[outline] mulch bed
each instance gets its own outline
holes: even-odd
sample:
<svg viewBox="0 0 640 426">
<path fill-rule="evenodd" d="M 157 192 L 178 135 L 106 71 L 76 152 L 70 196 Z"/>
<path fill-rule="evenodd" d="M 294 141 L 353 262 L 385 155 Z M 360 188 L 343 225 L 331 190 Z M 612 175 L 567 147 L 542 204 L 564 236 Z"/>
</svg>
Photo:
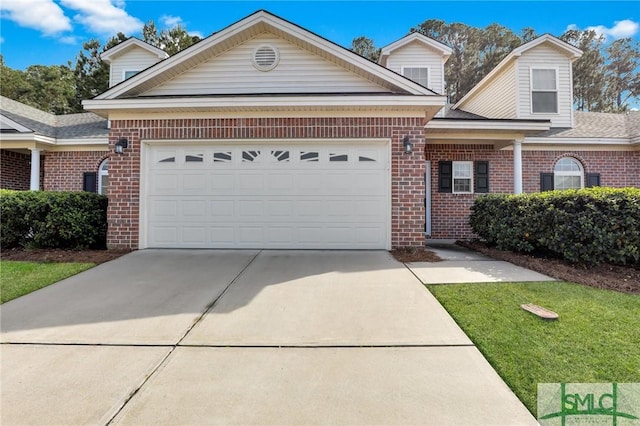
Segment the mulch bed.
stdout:
<svg viewBox="0 0 640 426">
<path fill-rule="evenodd" d="M 435 262 L 442 261 L 442 259 L 434 253 L 425 248 L 419 247 L 411 247 L 409 248 L 397 248 L 390 251 L 393 257 L 397 260 L 404 263 L 419 262 Z"/>
<path fill-rule="evenodd" d="M 103 263 L 112 260 L 132 251 L 130 250 L 74 250 L 52 249 L 11 249 L 0 251 L 0 258 L 5 260 L 39 262 L 52 262 L 71 263 L 75 262 L 84 263 Z"/>
<path fill-rule="evenodd" d="M 560 280 L 578 283 L 598 288 L 613 290 L 626 293 L 640 294 L 640 269 L 634 267 L 603 264 L 593 267 L 570 264 L 559 259 L 539 257 L 533 255 L 499 250 L 477 241 L 468 242 L 458 241 L 459 245 L 469 248 L 496 259 L 507 261 L 513 264 L 524 267 Z"/>
</svg>

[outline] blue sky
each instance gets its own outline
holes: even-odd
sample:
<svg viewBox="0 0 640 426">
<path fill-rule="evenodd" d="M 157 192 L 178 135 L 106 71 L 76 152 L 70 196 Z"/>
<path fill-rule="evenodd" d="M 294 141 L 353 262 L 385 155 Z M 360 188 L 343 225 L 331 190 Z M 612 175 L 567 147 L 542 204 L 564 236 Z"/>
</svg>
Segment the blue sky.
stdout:
<svg viewBox="0 0 640 426">
<path fill-rule="evenodd" d="M 143 24 L 153 19 L 159 28 L 182 24 L 189 32 L 205 36 L 217 31 L 259 9 L 265 9 L 346 47 L 350 46 L 353 38 L 364 35 L 372 39 L 380 47 L 399 39 L 413 27 L 428 19 L 438 19 L 481 27 L 497 22 L 518 32 L 524 27 L 532 27 L 539 33 L 562 34 L 570 25 L 580 29 L 593 28 L 605 34 L 609 42 L 621 37 L 632 37 L 640 41 L 640 1 L 459 1 L 270 1 L 262 2 L 201 0 L 197 1 L 117 0 L 0 0 L 1 13 L 0 30 L 0 50 L 8 67 L 23 69 L 32 64 L 63 64 L 74 60 L 84 42 L 92 38 L 104 41 L 120 31 L 128 35 L 139 35 Z"/>
</svg>

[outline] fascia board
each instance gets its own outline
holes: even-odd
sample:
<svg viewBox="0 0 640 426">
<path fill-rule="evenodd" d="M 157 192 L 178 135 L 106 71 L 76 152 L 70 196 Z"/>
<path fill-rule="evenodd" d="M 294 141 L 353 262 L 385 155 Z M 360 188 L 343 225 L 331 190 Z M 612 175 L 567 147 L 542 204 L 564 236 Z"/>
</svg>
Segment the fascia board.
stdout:
<svg viewBox="0 0 640 426">
<path fill-rule="evenodd" d="M 425 129 L 444 130 L 495 130 L 502 131 L 506 130 L 511 131 L 545 131 L 550 129 L 551 123 L 548 121 L 534 122 L 512 121 L 501 122 L 478 120 L 432 120 L 425 125 Z"/>
<path fill-rule="evenodd" d="M 206 97 L 196 98 L 177 98 L 161 99 L 137 98 L 110 100 L 83 100 L 83 107 L 88 110 L 112 110 L 141 109 L 192 108 L 231 108 L 254 107 L 300 107 L 304 106 L 313 107 L 336 106 L 432 106 L 443 107 L 446 102 L 446 96 L 424 96 L 403 95 L 399 96 L 308 96 L 302 97 L 288 96 L 268 98 L 258 98 L 250 96 L 245 97 L 241 96 L 217 98 Z"/>
<path fill-rule="evenodd" d="M 555 144 L 588 145 L 633 145 L 628 138 L 569 138 L 547 137 L 526 137 L 524 141 L 525 143 L 538 144 Z"/>
</svg>

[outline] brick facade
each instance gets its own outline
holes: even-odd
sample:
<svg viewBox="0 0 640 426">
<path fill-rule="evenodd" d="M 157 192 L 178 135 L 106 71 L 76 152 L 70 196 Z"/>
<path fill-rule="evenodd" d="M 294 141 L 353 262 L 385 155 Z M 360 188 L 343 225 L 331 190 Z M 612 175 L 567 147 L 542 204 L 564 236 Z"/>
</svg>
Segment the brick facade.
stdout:
<svg viewBox="0 0 640 426">
<path fill-rule="evenodd" d="M 61 151 L 59 152 L 44 152 L 44 184 L 43 189 L 50 191 L 79 191 L 83 190 L 83 176 L 84 172 L 97 172 L 100 164 L 103 160 L 109 157 L 108 151 Z"/>
<path fill-rule="evenodd" d="M 489 161 L 489 192 L 494 193 L 513 193 L 513 151 L 509 150 L 497 151 L 490 145 L 460 144 L 427 144 L 425 150 L 425 159 L 431 161 L 432 225 L 431 239 L 466 239 L 474 237 L 468 222 L 470 208 L 478 194 L 438 193 L 438 161 Z M 522 151 L 523 177 L 523 192 L 528 193 L 540 191 L 540 172 L 552 173 L 556 162 L 562 157 L 570 156 L 580 161 L 586 173 L 600 173 L 601 185 L 613 187 L 640 187 L 640 151 L 564 151 L 542 150 L 540 151 Z"/>
<path fill-rule="evenodd" d="M 392 140 L 391 155 L 392 183 L 391 240 L 393 246 L 415 246 L 424 244 L 424 132 L 424 119 L 420 118 L 262 118 L 200 119 L 130 120 L 112 120 L 109 141 L 111 151 L 120 137 L 127 137 L 129 145 L 124 154 L 111 157 L 109 167 L 109 229 L 107 243 L 110 248 L 137 248 L 139 244 L 140 184 L 140 141 L 164 139 L 179 142 L 183 139 L 199 140 L 236 139 L 244 141 L 266 139 L 331 139 L 335 138 L 356 139 L 387 138 Z M 404 154 L 402 140 L 407 134 L 414 145 L 414 154 Z"/>
<path fill-rule="evenodd" d="M 31 157 L 30 154 L 24 154 L 7 150 L 1 150 L 0 155 L 0 188 L 14 190 L 30 190 Z M 41 157 L 41 174 L 42 172 L 42 159 Z"/>
</svg>

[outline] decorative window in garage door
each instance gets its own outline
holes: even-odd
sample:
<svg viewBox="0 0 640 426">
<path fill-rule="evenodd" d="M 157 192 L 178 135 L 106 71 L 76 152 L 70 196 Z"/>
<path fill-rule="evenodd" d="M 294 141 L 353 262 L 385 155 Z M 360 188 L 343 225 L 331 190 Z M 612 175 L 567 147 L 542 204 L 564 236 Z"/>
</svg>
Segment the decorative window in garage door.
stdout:
<svg viewBox="0 0 640 426">
<path fill-rule="evenodd" d="M 245 162 L 259 162 L 261 159 L 261 151 L 257 150 L 252 150 L 250 151 L 243 151 L 242 154 L 242 161 Z"/>
<path fill-rule="evenodd" d="M 333 153 L 329 153 L 329 161 L 332 162 L 347 162 L 348 160 L 348 153 L 344 152 L 331 152 Z"/>
<path fill-rule="evenodd" d="M 231 163 L 232 161 L 232 152 L 230 151 L 217 151 L 213 153 L 213 161 L 216 162 Z"/>
<path fill-rule="evenodd" d="M 273 150 L 272 149 L 271 154 L 274 160 L 278 162 L 289 162 L 290 158 L 289 151 Z"/>
<path fill-rule="evenodd" d="M 185 162 L 197 162 L 201 163 L 204 162 L 204 154 L 200 153 L 196 154 L 186 154 L 185 157 Z"/>
<path fill-rule="evenodd" d="M 303 162 L 318 162 L 319 160 L 319 153 L 316 151 L 301 151 L 300 154 L 300 161 Z"/>
</svg>

